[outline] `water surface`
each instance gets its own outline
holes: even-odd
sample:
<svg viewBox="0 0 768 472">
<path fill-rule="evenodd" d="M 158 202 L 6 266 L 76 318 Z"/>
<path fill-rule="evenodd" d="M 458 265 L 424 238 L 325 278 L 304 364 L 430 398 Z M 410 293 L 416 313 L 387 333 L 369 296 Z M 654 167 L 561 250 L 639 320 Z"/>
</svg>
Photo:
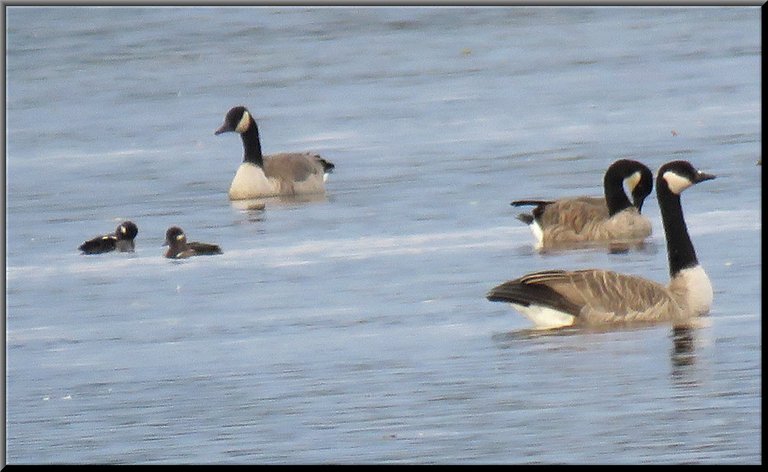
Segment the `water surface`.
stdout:
<svg viewBox="0 0 768 472">
<path fill-rule="evenodd" d="M 761 461 L 761 234 L 760 11 L 756 8 L 30 8 L 8 7 L 6 11 L 7 152 L 6 157 L 6 461 L 12 463 L 756 463 Z M 669 273 L 656 196 L 643 208 L 655 227 L 647 248 L 622 255 L 592 250 L 537 255 L 528 229 L 515 219 L 510 200 L 601 193 L 602 173 L 614 159 L 639 159 L 654 170 L 671 159 L 686 159 L 719 177 L 686 192 L 683 203 L 692 238 L 716 291 L 712 312 L 695 329 L 674 331 L 668 324 L 627 330 L 537 332 L 511 307 L 484 299 L 487 290 L 503 281 L 540 269 L 602 267 L 665 282 Z M 212 135 L 231 105 L 248 105 L 259 123 L 264 152 L 314 150 L 337 165 L 322 201 L 270 203 L 264 211 L 245 211 L 228 201 L 226 192 L 243 153 L 235 135 Z M 111 230 L 126 218 L 138 223 L 137 252 L 84 257 L 75 249 L 83 240 Z M 175 262 L 162 258 L 165 229 L 179 224 L 191 239 L 219 243 L 224 255 Z"/>
</svg>

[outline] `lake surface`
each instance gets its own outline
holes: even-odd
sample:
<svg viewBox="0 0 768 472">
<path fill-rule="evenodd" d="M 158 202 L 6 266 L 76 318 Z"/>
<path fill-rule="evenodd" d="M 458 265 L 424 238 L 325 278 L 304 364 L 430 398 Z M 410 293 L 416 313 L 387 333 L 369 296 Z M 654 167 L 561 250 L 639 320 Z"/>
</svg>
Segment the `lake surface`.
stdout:
<svg viewBox="0 0 768 472">
<path fill-rule="evenodd" d="M 6 462 L 11 463 L 617 463 L 761 463 L 761 169 L 761 27 L 759 7 L 703 8 L 302 8 L 33 8 L 6 8 Z M 641 160 L 654 170 L 665 162 L 682 158 L 719 177 L 686 192 L 682 201 L 695 248 L 714 285 L 713 311 L 693 329 L 677 330 L 666 324 L 634 329 L 532 331 L 530 322 L 508 305 L 485 300 L 489 288 L 528 272 L 550 268 L 607 268 L 665 282 L 668 278 L 666 252 L 655 194 L 644 205 L 655 231 L 646 249 L 620 255 L 594 249 L 538 255 L 528 228 L 515 219 L 514 199 L 602 194 L 602 172 L 621 157 Z M 323 200 L 270 202 L 264 211 L 244 210 L 230 203 L 226 192 L 243 155 L 239 136 L 213 136 L 229 107 L 247 105 L 259 123 L 264 152 L 315 150 L 336 165 Z M 138 224 L 137 252 L 84 257 L 76 249 L 84 240 L 109 232 L 127 218 Z M 165 230 L 174 224 L 186 229 L 189 239 L 219 243 L 224 255 L 173 262 L 162 257 Z"/>
</svg>

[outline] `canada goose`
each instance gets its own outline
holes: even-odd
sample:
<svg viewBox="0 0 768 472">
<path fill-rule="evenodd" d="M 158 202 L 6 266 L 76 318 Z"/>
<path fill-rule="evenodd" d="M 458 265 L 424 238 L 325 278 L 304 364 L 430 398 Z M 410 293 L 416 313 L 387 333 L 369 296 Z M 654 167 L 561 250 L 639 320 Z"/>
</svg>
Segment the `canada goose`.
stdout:
<svg viewBox="0 0 768 472">
<path fill-rule="evenodd" d="M 673 161 L 662 166 L 657 174 L 656 188 L 667 244 L 670 278 L 668 286 L 636 276 L 595 269 L 571 271 L 553 270 L 532 273 L 502 284 L 489 291 L 486 298 L 491 301 L 507 302 L 541 328 L 551 328 L 579 324 L 604 324 L 633 322 L 670 321 L 677 322 L 708 313 L 713 299 L 713 290 L 708 276 L 699 264 L 686 226 L 679 196 L 687 187 L 716 177 L 697 170 L 687 161 Z"/>
<path fill-rule="evenodd" d="M 335 166 L 330 162 L 313 153 L 283 153 L 267 156 L 262 156 L 258 127 L 250 113 L 244 106 L 238 106 L 229 110 L 222 125 L 215 131 L 215 136 L 227 132 L 238 132 L 241 136 L 244 149 L 243 162 L 238 169 L 229 189 L 229 200 L 238 200 L 274 196 L 321 193 L 325 192 L 324 183 L 328 174 L 332 172 Z"/>
<path fill-rule="evenodd" d="M 135 248 L 134 238 L 137 236 L 138 230 L 136 225 L 130 221 L 125 221 L 118 225 L 114 233 L 96 237 L 84 242 L 79 246 L 79 250 L 86 254 L 99 254 L 116 250 L 119 252 L 133 252 Z"/>
<path fill-rule="evenodd" d="M 187 242 L 185 234 L 181 228 L 173 226 L 166 231 L 165 245 L 170 246 L 165 254 L 165 258 L 186 258 L 199 255 L 211 255 L 222 254 L 220 247 L 214 244 L 195 242 Z"/>
<path fill-rule="evenodd" d="M 627 242 L 639 242 L 650 236 L 652 229 L 650 221 L 640 214 L 644 200 L 652 192 L 653 176 L 650 170 L 640 162 L 626 159 L 621 159 L 614 162 L 607 170 L 604 176 L 604 189 L 605 197 L 583 197 L 565 198 L 551 201 L 535 200 L 520 200 L 511 202 L 511 206 L 536 205 L 530 214 L 520 214 L 517 218 L 528 225 L 537 240 L 535 248 L 540 249 L 571 246 L 576 247 L 584 243 Z M 633 201 L 631 202 L 624 190 L 625 183 L 631 193 Z"/>
</svg>

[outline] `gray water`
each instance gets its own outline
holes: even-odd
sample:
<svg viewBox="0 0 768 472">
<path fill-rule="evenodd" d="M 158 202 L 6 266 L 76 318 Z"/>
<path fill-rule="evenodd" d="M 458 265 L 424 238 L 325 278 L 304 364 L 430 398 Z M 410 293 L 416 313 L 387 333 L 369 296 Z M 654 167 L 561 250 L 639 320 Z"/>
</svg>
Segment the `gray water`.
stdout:
<svg viewBox="0 0 768 472">
<path fill-rule="evenodd" d="M 7 7 L 6 56 L 6 461 L 15 463 L 759 463 L 761 459 L 761 189 L 760 12 L 758 8 L 519 8 L 33 8 Z M 510 200 L 600 193 L 603 170 L 618 157 L 638 159 L 653 169 L 670 160 L 686 159 L 719 177 L 686 192 L 682 203 L 700 261 L 711 277 L 716 297 L 710 314 L 693 329 L 675 331 L 667 324 L 632 329 L 532 332 L 530 322 L 507 305 L 484 299 L 490 287 L 528 272 L 550 268 L 607 268 L 665 282 L 668 276 L 665 244 L 655 195 L 644 206 L 655 230 L 647 248 L 622 255 L 593 250 L 538 255 L 529 230 L 515 219 Z M 213 136 L 230 106 L 246 104 L 259 122 L 264 152 L 314 150 L 337 165 L 324 200 L 271 202 L 264 211 L 244 210 L 228 201 L 226 192 L 243 153 L 237 135 Z M 138 224 L 137 252 L 84 257 L 76 249 L 83 240 L 111 231 L 126 218 Z M 173 262 L 162 257 L 164 233 L 171 224 L 183 227 L 190 239 L 219 243 L 224 255 Z"/>
</svg>

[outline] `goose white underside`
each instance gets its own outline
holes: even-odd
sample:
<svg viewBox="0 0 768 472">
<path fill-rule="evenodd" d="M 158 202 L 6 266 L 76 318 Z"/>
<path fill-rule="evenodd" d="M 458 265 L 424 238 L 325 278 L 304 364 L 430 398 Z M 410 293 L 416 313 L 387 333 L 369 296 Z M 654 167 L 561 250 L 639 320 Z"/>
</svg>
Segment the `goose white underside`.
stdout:
<svg viewBox="0 0 768 472">
<path fill-rule="evenodd" d="M 229 191 L 229 198 L 235 200 L 252 198 L 264 196 L 271 196 L 279 194 L 279 191 L 277 183 L 266 177 L 261 167 L 250 163 L 243 163 L 239 167 L 231 184 Z"/>
<path fill-rule="evenodd" d="M 547 307 L 536 305 L 525 306 L 513 303 L 511 303 L 512 307 L 529 319 L 534 323 L 536 329 L 551 329 L 568 326 L 572 325 L 575 321 L 575 316 Z"/>
<path fill-rule="evenodd" d="M 239 167 L 229 189 L 229 199 L 234 200 L 240 200 L 283 195 L 298 195 L 320 193 L 324 191 L 323 187 L 318 178 L 310 179 L 300 182 L 292 182 L 287 184 L 279 179 L 267 177 L 261 167 L 245 161 Z M 328 173 L 323 174 L 323 183 L 328 179 Z"/>
<path fill-rule="evenodd" d="M 535 219 L 529 226 L 530 229 L 536 241 L 534 247 L 536 249 L 543 249 L 543 231 L 541 227 Z"/>
<path fill-rule="evenodd" d="M 697 315 L 707 314 L 710 310 L 713 300 L 713 290 L 710 279 L 704 270 L 700 265 L 696 265 L 695 267 L 684 269 L 677 274 L 672 284 L 680 283 L 688 290 L 685 296 L 688 307 L 692 314 Z"/>
</svg>

